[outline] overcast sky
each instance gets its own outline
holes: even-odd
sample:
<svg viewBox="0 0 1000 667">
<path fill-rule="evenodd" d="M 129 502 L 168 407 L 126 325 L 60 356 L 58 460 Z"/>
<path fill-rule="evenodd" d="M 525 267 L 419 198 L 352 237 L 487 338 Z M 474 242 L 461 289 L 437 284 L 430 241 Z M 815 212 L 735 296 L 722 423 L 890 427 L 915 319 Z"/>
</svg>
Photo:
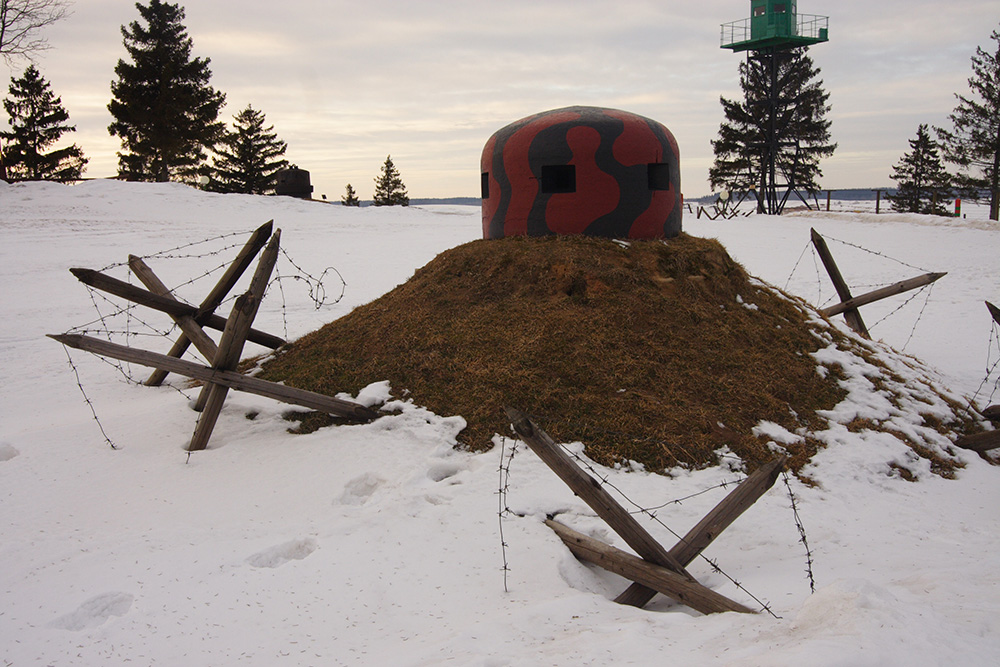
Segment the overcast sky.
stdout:
<svg viewBox="0 0 1000 667">
<path fill-rule="evenodd" d="M 719 96 L 739 97 L 737 67 L 742 56 L 720 48 L 720 24 L 749 16 L 748 0 L 503 0 L 184 0 L 185 23 L 197 57 L 211 58 L 212 85 L 228 96 L 222 119 L 228 121 L 249 104 L 262 111 L 288 146 L 287 159 L 310 172 L 316 193 L 338 201 L 349 182 L 362 198 L 371 198 L 374 178 L 390 153 L 412 197 L 479 196 L 479 156 L 490 134 L 511 122 L 537 112 L 572 105 L 616 107 L 655 119 L 670 128 L 681 146 L 682 191 L 691 198 L 709 193 L 707 174 L 722 114 Z M 1000 27 L 1000 7 L 996 0 L 798 0 L 798 13 L 830 16 L 830 41 L 809 50 L 830 95 L 833 138 L 840 146 L 822 165 L 825 188 L 887 186 L 892 165 L 906 152 L 919 124 L 944 125 L 955 104 L 954 93 L 966 91 L 976 45 L 994 50 L 989 34 Z M 116 62 L 125 56 L 120 27 L 140 17 L 132 0 L 75 0 L 70 17 L 44 31 L 52 48 L 37 57 L 38 68 L 62 100 L 78 130 L 72 137 L 90 159 L 87 177 L 114 176 L 120 142 L 108 134 L 110 89 Z M 6 74 L 20 77 L 26 63 L 18 63 Z"/>
</svg>

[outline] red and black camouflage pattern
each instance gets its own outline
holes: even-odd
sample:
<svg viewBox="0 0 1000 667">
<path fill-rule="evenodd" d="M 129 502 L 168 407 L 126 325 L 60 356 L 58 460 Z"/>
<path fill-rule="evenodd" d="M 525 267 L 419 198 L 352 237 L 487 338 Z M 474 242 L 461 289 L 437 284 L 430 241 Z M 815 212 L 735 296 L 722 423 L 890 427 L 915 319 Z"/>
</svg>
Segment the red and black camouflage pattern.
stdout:
<svg viewBox="0 0 1000 667">
<path fill-rule="evenodd" d="M 671 132 L 664 125 L 639 115 L 612 109 L 577 106 L 548 111 L 514 122 L 495 133 L 485 145 L 481 162 L 483 193 L 482 206 L 484 239 L 493 239 L 517 235 L 540 236 L 559 234 L 579 234 L 622 239 L 658 239 L 675 237 L 681 230 L 683 200 L 680 191 L 679 149 Z M 576 191 L 543 191 L 542 167 L 573 165 Z"/>
</svg>

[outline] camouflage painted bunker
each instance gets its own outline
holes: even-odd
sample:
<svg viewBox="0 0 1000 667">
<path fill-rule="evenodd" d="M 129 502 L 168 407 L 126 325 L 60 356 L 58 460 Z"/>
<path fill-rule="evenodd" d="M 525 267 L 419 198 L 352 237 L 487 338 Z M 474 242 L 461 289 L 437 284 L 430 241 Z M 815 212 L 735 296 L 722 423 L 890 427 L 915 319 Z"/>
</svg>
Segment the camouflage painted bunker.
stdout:
<svg viewBox="0 0 1000 667">
<path fill-rule="evenodd" d="M 654 239 L 675 237 L 681 232 L 682 208 L 678 144 L 668 128 L 655 121 L 623 110 L 576 106 L 544 112 L 519 120 L 497 131 L 485 144 L 481 164 L 483 235 L 486 240 L 521 235 L 582 234 L 609 238 Z"/>
</svg>

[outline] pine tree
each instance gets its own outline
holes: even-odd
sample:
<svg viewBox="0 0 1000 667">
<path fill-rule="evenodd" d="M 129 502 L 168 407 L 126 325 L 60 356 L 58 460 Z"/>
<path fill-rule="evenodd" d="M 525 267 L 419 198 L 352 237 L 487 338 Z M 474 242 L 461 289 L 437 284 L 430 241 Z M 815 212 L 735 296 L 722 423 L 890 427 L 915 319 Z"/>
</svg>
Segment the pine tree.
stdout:
<svg viewBox="0 0 1000 667">
<path fill-rule="evenodd" d="M 376 186 L 372 203 L 376 206 L 409 205 L 409 198 L 399 173 L 391 160 L 391 156 L 387 156 L 386 160 L 382 167 L 380 176 L 374 179 Z"/>
<path fill-rule="evenodd" d="M 360 206 L 360 200 L 357 195 L 357 194 L 349 182 L 346 186 L 345 194 L 342 198 L 342 205 L 358 207 Z"/>
<path fill-rule="evenodd" d="M 132 62 L 118 61 L 115 71 L 118 79 L 111 84 L 113 98 L 108 107 L 115 121 L 108 128 L 110 134 L 121 138 L 123 151 L 119 152 L 119 176 L 128 180 L 167 181 L 173 178 L 193 181 L 207 157 L 206 149 L 214 147 L 224 132 L 225 124 L 217 120 L 226 96 L 210 87 L 209 59 L 191 58 L 192 42 L 183 25 L 184 10 L 175 4 L 150 0 L 149 5 L 135 4 L 147 27 L 136 21 L 121 28 L 125 47 Z"/>
<path fill-rule="evenodd" d="M 956 94 L 959 103 L 949 118 L 953 126 L 953 131 L 935 128 L 942 145 L 944 155 L 947 161 L 956 165 L 960 171 L 956 177 L 956 184 L 964 197 L 975 200 L 987 199 L 990 203 L 990 220 L 1000 220 L 1000 32 L 994 30 L 990 38 L 996 42 L 995 52 L 991 54 L 979 47 L 972 59 L 973 76 L 967 81 L 973 94 L 969 97 Z"/>
<path fill-rule="evenodd" d="M 251 194 L 268 194 L 274 191 L 277 172 L 288 167 L 288 162 L 282 158 L 287 148 L 286 143 L 278 139 L 273 126 L 264 127 L 265 114 L 249 105 L 234 117 L 234 131 L 226 131 L 215 150 L 217 154 L 213 162 L 208 189 L 219 192 Z"/>
<path fill-rule="evenodd" d="M 897 211 L 942 215 L 949 215 L 944 202 L 951 200 L 950 176 L 942 165 L 938 150 L 938 144 L 930 137 L 927 124 L 921 124 L 918 128 L 916 139 L 909 140 L 911 151 L 903 156 L 898 164 L 893 167 L 893 174 L 889 177 L 899 183 L 896 195 L 888 195 L 893 209 Z"/>
<path fill-rule="evenodd" d="M 758 190 L 759 210 L 777 213 L 782 209 L 775 201 L 780 177 L 791 191 L 819 191 L 818 178 L 823 175 L 818 165 L 820 160 L 833 154 L 837 144 L 830 143 L 830 122 L 825 117 L 830 108 L 821 80 L 815 80 L 819 72 L 804 48 L 794 50 L 753 54 L 739 66 L 741 86 L 744 98 L 742 102 L 720 97 L 725 117 L 719 131 L 719 138 L 712 142 L 715 158 L 709 173 L 711 187 L 734 191 Z M 775 173 L 765 168 L 773 153 Z M 772 113 L 771 99 L 775 102 Z"/>
<path fill-rule="evenodd" d="M 2 160 L 7 170 L 7 176 L 11 181 L 26 180 L 72 180 L 79 179 L 88 161 L 80 148 L 76 145 L 45 152 L 66 133 L 75 131 L 75 127 L 67 124 L 70 115 L 63 107 L 60 98 L 55 96 L 49 84 L 34 65 L 30 65 L 19 80 L 12 78 L 9 89 L 10 97 L 4 100 L 3 105 L 10 118 L 8 122 L 12 129 L 8 132 L 0 132 L 6 143 Z"/>
</svg>

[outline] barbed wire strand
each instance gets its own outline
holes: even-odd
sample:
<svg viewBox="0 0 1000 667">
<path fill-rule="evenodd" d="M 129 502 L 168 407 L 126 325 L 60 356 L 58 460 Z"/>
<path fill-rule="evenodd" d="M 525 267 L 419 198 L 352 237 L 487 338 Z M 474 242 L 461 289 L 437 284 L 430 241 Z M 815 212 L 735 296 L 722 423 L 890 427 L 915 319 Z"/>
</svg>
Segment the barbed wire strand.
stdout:
<svg viewBox="0 0 1000 667">
<path fill-rule="evenodd" d="M 91 412 L 92 416 L 105 440 L 112 450 L 118 450 L 119 448 L 110 438 L 107 434 L 98 416 L 94 405 L 83 386 L 78 370 L 71 356 L 67 345 L 62 346 L 67 357 L 68 363 L 75 377 L 78 388 Z"/>
<path fill-rule="evenodd" d="M 806 572 L 810 587 L 810 592 L 815 594 L 815 579 L 813 569 L 814 560 L 813 555 L 809 546 L 806 532 L 799 513 L 797 500 L 792 490 L 788 473 L 782 470 L 782 478 L 787 490 L 795 524 L 800 536 L 800 542 L 805 550 L 806 560 Z"/>
</svg>

